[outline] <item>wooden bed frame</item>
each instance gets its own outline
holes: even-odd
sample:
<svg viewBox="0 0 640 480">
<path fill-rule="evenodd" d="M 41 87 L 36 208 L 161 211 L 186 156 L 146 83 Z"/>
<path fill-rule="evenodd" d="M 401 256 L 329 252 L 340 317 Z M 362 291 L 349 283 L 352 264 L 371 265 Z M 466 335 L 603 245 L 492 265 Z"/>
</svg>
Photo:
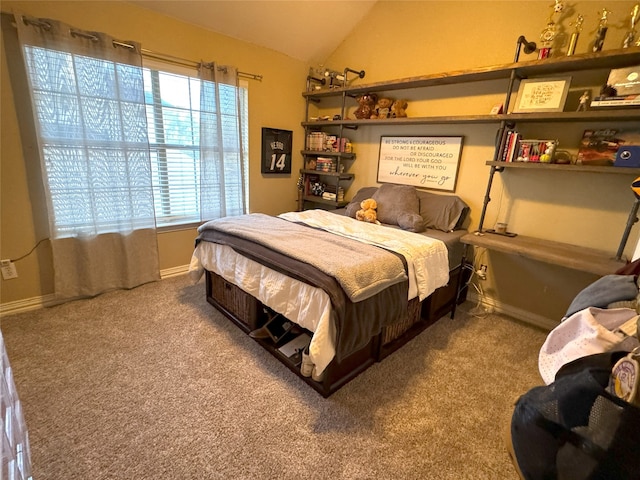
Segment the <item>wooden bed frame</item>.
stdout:
<svg viewBox="0 0 640 480">
<path fill-rule="evenodd" d="M 415 299 L 409 302 L 408 316 L 389 326 L 385 327 L 381 333 L 372 338 L 367 345 L 339 362 L 335 358 L 327 367 L 322 381 L 318 382 L 301 375 L 299 360 L 293 360 L 283 355 L 278 348 L 305 330 L 296 325 L 292 331 L 276 345 L 270 340 L 255 339 L 258 343 L 325 398 L 329 396 L 365 370 L 374 363 L 383 359 L 395 351 L 446 314 L 450 313 L 452 319 L 455 312 L 455 307 L 466 299 L 466 284 L 470 271 L 460 265 L 450 272 L 449 284 L 438 289 L 422 302 Z M 247 334 L 263 325 L 267 320 L 267 312 L 264 306 L 255 298 L 213 272 L 205 271 L 207 301 L 214 306 Z"/>
</svg>

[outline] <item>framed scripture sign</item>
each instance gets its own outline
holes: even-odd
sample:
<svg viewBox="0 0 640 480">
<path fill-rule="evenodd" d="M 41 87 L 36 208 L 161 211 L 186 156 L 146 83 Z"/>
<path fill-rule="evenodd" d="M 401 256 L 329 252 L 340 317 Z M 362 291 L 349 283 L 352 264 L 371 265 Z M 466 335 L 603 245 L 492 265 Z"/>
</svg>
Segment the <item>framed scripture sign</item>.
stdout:
<svg viewBox="0 0 640 480">
<path fill-rule="evenodd" d="M 520 83 L 513 113 L 544 112 L 561 112 L 563 111 L 571 80 L 571 76 L 565 77 L 534 79 L 524 79 Z"/>
<path fill-rule="evenodd" d="M 262 127 L 262 156 L 261 173 L 268 174 L 291 173 L 292 147 L 292 131 Z"/>
<path fill-rule="evenodd" d="M 380 140 L 380 148 L 377 177 L 378 183 L 389 183 L 411 185 L 423 188 L 455 192 L 462 145 L 462 137 L 445 136 L 439 137 L 424 137 L 412 136 L 400 137 L 382 136 Z"/>
</svg>

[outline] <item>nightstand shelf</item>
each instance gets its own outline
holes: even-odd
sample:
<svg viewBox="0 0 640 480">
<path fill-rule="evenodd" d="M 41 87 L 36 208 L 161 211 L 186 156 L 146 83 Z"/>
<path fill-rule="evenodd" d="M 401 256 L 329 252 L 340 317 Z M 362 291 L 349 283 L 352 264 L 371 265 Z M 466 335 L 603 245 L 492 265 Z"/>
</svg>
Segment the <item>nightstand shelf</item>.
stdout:
<svg viewBox="0 0 640 480">
<path fill-rule="evenodd" d="M 461 237 L 461 242 L 465 244 L 529 258 L 535 260 L 601 276 L 612 274 L 627 263 L 623 260 L 616 260 L 615 255 L 598 250 L 552 241 L 519 235 L 512 237 L 484 232 L 482 233 L 474 232 Z"/>
</svg>

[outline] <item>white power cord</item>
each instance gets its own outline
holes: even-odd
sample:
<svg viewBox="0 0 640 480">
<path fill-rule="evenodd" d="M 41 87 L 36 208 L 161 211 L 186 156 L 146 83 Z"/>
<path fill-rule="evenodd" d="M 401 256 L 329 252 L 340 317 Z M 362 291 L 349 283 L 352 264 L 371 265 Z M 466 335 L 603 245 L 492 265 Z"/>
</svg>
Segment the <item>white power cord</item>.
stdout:
<svg viewBox="0 0 640 480">
<path fill-rule="evenodd" d="M 485 294 L 481 282 L 487 278 L 487 265 L 481 262 L 486 250 L 482 249 L 481 253 L 474 258 L 474 264 L 467 267 L 473 272 L 466 285 L 471 285 L 475 289 L 477 296 L 477 301 L 475 306 L 468 313 L 476 317 L 483 318 L 494 311 L 491 306 L 485 303 Z M 474 281 L 475 277 L 478 280 Z"/>
</svg>

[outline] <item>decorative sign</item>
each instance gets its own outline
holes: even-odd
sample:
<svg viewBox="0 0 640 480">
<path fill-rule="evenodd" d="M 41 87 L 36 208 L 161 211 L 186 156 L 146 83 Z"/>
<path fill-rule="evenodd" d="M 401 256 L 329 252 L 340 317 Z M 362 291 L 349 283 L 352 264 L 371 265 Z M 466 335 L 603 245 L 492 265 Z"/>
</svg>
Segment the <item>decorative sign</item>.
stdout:
<svg viewBox="0 0 640 480">
<path fill-rule="evenodd" d="M 286 173 L 291 174 L 292 144 L 292 131 L 275 129 L 262 127 L 262 160 L 261 171 L 263 174 Z"/>
<path fill-rule="evenodd" d="M 378 183 L 389 183 L 411 185 L 424 188 L 454 192 L 456 184 L 462 144 L 462 137 L 384 137 L 380 138 L 380 148 L 377 179 Z"/>
</svg>

